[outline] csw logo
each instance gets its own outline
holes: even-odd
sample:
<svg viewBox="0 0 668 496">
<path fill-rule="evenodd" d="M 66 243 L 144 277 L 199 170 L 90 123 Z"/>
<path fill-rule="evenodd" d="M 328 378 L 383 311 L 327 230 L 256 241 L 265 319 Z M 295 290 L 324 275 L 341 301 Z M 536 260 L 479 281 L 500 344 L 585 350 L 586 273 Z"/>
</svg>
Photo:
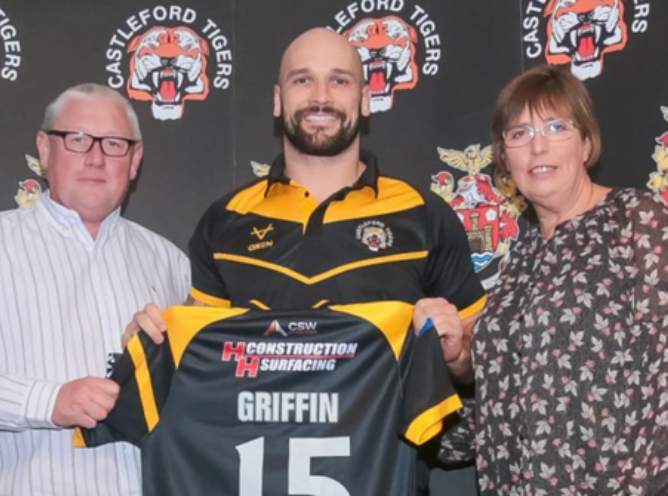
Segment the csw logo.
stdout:
<svg viewBox="0 0 668 496">
<path fill-rule="evenodd" d="M 165 121 L 182 119 L 187 101 L 203 101 L 207 99 L 212 89 L 223 90 L 229 89 L 232 70 L 232 54 L 228 40 L 216 22 L 208 18 L 202 18 L 193 8 L 171 5 L 141 10 L 127 18 L 124 25 L 116 30 L 110 39 L 106 53 L 107 82 L 110 87 L 120 90 L 124 88 L 130 99 L 151 103 L 152 114 L 155 119 Z"/>
<path fill-rule="evenodd" d="M 438 72 L 442 53 L 440 36 L 436 24 L 427 11 L 418 5 L 409 5 L 403 0 L 361 0 L 350 4 L 334 16 L 335 23 L 327 27 L 340 34 L 356 47 L 362 61 L 365 78 L 371 90 L 371 113 L 386 112 L 393 109 L 397 92 L 415 90 L 421 78 L 435 76 Z"/>
<path fill-rule="evenodd" d="M 552 65 L 569 65 L 573 74 L 581 80 L 595 78 L 603 74 L 605 55 L 625 50 L 631 35 L 646 32 L 649 24 L 650 0 L 560 0 L 530 0 L 525 3 L 522 25 L 524 34 L 525 55 L 530 59 L 535 59 L 544 55 L 546 62 Z"/>
</svg>

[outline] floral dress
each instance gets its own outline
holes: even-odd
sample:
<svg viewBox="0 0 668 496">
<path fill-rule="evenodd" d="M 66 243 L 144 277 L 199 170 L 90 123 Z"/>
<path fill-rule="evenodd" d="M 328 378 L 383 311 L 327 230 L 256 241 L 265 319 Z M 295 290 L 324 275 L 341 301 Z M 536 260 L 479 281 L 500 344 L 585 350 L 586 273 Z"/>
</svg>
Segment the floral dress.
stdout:
<svg viewBox="0 0 668 496">
<path fill-rule="evenodd" d="M 637 495 L 668 496 L 668 209 L 649 192 L 625 189 L 615 190 L 591 210 L 558 226 L 552 239 L 544 241 L 537 226 L 532 227 L 520 243 L 489 297 L 487 306 L 474 331 L 473 348 L 476 375 L 475 424 L 473 428 L 480 487 L 483 495 L 569 496 L 574 495 L 618 496 Z M 464 455 L 454 430 L 452 439 L 444 438 L 444 449 L 450 459 Z"/>
</svg>

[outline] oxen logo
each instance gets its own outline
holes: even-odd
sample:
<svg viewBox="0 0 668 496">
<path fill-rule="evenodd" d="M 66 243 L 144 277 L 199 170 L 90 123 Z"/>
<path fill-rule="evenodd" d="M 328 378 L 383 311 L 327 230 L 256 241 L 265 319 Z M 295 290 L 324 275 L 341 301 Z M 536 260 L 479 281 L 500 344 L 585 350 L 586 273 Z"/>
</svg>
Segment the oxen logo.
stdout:
<svg viewBox="0 0 668 496">
<path fill-rule="evenodd" d="M 378 112 L 386 111 L 392 108 L 396 90 L 412 90 L 417 84 L 419 77 L 418 67 L 416 61 L 416 45 L 418 41 L 417 31 L 398 16 L 387 16 L 382 18 L 367 18 L 358 22 L 350 29 L 344 32 L 343 36 L 357 48 L 363 64 L 365 78 L 370 87 L 371 95 L 371 112 Z"/>
<path fill-rule="evenodd" d="M 207 42 L 191 29 L 185 26 L 173 27 L 155 26 L 131 41 L 127 51 L 133 54 L 130 60 L 130 77 L 127 83 L 127 90 L 130 98 L 143 101 L 152 101 L 152 111 L 155 118 L 161 120 L 176 120 L 182 117 L 186 100 L 205 100 L 209 93 L 209 82 L 206 72 L 207 61 L 209 50 Z"/>
<path fill-rule="evenodd" d="M 550 64 L 556 65 L 569 64 L 574 75 L 583 80 L 599 76 L 603 68 L 604 54 L 623 50 L 627 42 L 627 26 L 624 20 L 624 0 L 552 0 L 544 13 L 548 16 L 546 60 Z"/>
<path fill-rule="evenodd" d="M 653 158 L 657 165 L 657 171 L 651 173 L 647 186 L 660 195 L 666 205 L 668 205 L 668 131 L 656 138 L 656 143 Z M 665 120 L 668 121 L 668 107 L 660 107 Z"/>
<path fill-rule="evenodd" d="M 523 197 L 517 195 L 515 185 L 511 178 L 497 175 L 494 183 L 489 175 L 480 172 L 492 162 L 492 150 L 490 145 L 482 149 L 479 144 L 469 146 L 463 151 L 441 148 L 437 148 L 441 161 L 458 170 L 466 172 L 456 183 L 453 175 L 445 169 L 431 176 L 431 191 L 439 195 L 455 210 L 467 233 L 475 271 L 480 274 L 485 288 L 490 288 L 499 272 L 487 270 L 496 259 L 502 266 L 507 260 L 511 242 L 518 239 L 519 229 L 518 218 L 526 206 Z"/>
<path fill-rule="evenodd" d="M 356 232 L 356 238 L 364 244 L 371 252 L 378 252 L 392 246 L 394 241 L 392 231 L 383 222 L 373 220 L 371 221 L 367 221 L 357 227 Z"/>
</svg>

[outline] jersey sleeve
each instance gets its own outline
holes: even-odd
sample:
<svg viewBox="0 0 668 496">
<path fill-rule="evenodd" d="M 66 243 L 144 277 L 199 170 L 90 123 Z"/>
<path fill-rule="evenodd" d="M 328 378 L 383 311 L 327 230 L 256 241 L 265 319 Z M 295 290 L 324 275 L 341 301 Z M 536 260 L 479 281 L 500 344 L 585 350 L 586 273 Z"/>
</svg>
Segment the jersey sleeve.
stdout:
<svg viewBox="0 0 668 496">
<path fill-rule="evenodd" d="M 147 435 L 158 425 L 161 410 L 165 405 L 175 366 L 168 338 L 160 345 L 154 344 L 145 333 L 139 332 L 129 343 L 123 354 L 116 364 L 110 378 L 119 384 L 121 389 L 116 404 L 105 420 L 100 422 L 92 429 L 78 428 L 75 432 L 75 447 L 94 447 L 113 442 L 125 441 L 140 446 Z"/>
<path fill-rule="evenodd" d="M 463 226 L 450 206 L 435 195 L 425 195 L 425 202 L 427 211 L 431 244 L 425 278 L 425 292 L 428 297 L 443 297 L 458 308 L 461 317 L 464 318 L 482 310 L 486 302 L 485 292 L 475 273 L 467 237 Z"/>
<path fill-rule="evenodd" d="M 443 357 L 437 332 L 433 329 L 418 336 L 411 336 L 404 354 L 409 354 L 401 360 L 405 364 L 402 371 L 403 399 L 400 427 L 405 438 L 414 444 L 420 445 L 428 441 L 441 432 L 445 418 L 462 407 L 462 403 L 451 382 L 446 362 Z"/>
<path fill-rule="evenodd" d="M 213 306 L 224 307 L 230 307 L 229 295 L 223 278 L 219 271 L 215 261 L 215 254 L 214 245 L 217 233 L 222 226 L 221 212 L 225 211 L 226 200 L 223 199 L 211 205 L 198 224 L 189 242 L 189 249 L 192 273 L 192 287 L 189 295 L 194 299 Z"/>
</svg>

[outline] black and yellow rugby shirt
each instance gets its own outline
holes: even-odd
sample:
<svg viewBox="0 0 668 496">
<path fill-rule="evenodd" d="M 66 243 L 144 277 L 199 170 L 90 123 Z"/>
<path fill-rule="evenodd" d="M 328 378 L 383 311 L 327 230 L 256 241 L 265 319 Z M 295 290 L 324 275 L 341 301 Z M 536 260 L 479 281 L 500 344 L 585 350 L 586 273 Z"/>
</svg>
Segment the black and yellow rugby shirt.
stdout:
<svg viewBox="0 0 668 496">
<path fill-rule="evenodd" d="M 354 187 L 342 189 L 318 206 L 306 189 L 284 176 L 284 160 L 279 156 L 272 166 L 269 176 L 228 195 L 212 205 L 202 218 L 190 242 L 190 254 L 193 271 L 193 287 L 190 294 L 196 299 L 216 306 L 257 306 L 269 308 L 310 308 L 327 302 L 336 304 L 386 300 L 399 300 L 413 304 L 422 297 L 444 297 L 456 306 L 464 317 L 481 310 L 484 305 L 484 292 L 474 272 L 466 235 L 457 217 L 448 205 L 434 194 L 423 195 L 403 181 L 379 175 L 375 157 L 363 151 L 360 159 L 368 166 Z"/>
<path fill-rule="evenodd" d="M 298 311 L 253 311 L 204 307 L 174 307 L 164 312 L 168 329 L 163 345 L 155 345 L 142 332 L 133 338 L 111 377 L 122 385 L 116 406 L 94 430 L 77 430 L 78 446 L 95 446 L 115 441 L 128 441 L 141 447 L 144 496 L 222 495 L 257 496 L 304 494 L 323 496 L 412 496 L 414 489 L 414 454 L 402 437 L 420 445 L 440 432 L 443 418 L 462 406 L 450 383 L 435 330 L 416 336 L 410 329 L 414 307 L 402 302 L 377 302 Z"/>
</svg>

